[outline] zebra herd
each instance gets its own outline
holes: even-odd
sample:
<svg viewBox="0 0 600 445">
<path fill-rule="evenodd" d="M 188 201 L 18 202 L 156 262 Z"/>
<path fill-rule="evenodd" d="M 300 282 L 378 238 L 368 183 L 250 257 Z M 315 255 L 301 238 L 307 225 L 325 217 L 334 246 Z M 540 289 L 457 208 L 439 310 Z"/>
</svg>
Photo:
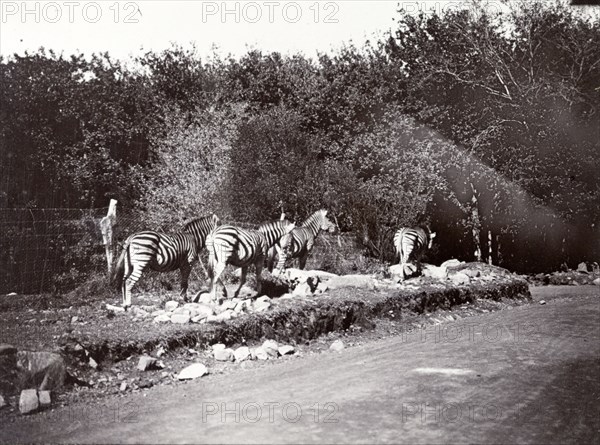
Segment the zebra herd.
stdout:
<svg viewBox="0 0 600 445">
<path fill-rule="evenodd" d="M 256 290 L 260 295 L 262 270 L 266 262 L 269 271 L 276 275 L 280 274 L 288 260 L 298 259 L 299 269 L 304 269 L 308 257 L 314 246 L 315 240 L 321 231 L 335 232 L 336 226 L 327 217 L 327 210 L 321 209 L 309 216 L 299 227 L 284 218 L 260 225 L 257 230 L 246 229 L 226 224 L 220 225 L 220 220 L 215 214 L 193 219 L 185 223 L 181 231 L 173 234 L 167 234 L 154 231 L 144 231 L 129 236 L 125 242 L 113 274 L 114 280 L 122 291 L 122 304 L 125 309 L 131 306 L 131 294 L 133 288 L 146 269 L 162 272 L 181 270 L 181 297 L 188 302 L 187 292 L 189 276 L 193 265 L 199 258 L 204 248 L 208 251 L 208 273 L 210 281 L 209 292 L 213 301 L 217 301 L 217 288 L 221 288 L 226 297 L 226 291 L 221 280 L 221 276 L 227 265 L 241 268 L 241 280 L 233 297 L 238 295 L 246 279 L 248 267 L 254 265 L 256 269 Z M 412 258 L 417 264 L 417 271 L 420 271 L 420 259 L 426 249 L 430 247 L 435 234 L 421 228 L 400 228 L 394 237 L 394 247 L 401 264 L 405 266 Z"/>
</svg>

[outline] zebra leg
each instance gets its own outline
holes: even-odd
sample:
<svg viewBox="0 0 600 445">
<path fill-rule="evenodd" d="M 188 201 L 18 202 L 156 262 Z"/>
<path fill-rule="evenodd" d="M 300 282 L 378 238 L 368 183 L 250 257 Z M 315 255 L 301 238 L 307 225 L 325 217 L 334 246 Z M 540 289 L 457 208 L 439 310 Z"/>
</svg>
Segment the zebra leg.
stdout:
<svg viewBox="0 0 600 445">
<path fill-rule="evenodd" d="M 224 270 L 226 266 L 226 262 L 215 262 L 211 268 L 212 272 L 210 292 L 212 296 L 213 301 L 218 301 L 216 294 L 217 288 L 220 285 L 224 287 L 223 282 L 219 279 Z"/>
<path fill-rule="evenodd" d="M 132 305 L 131 298 L 132 289 L 140 278 L 148 263 L 139 263 L 135 263 L 132 268 L 131 265 L 125 267 L 131 268 L 131 273 L 126 272 L 125 276 L 127 277 L 123 282 L 123 307 L 126 309 Z"/>
<path fill-rule="evenodd" d="M 245 267 L 241 267 L 241 273 L 240 282 L 238 288 L 235 292 L 234 294 L 234 298 L 238 296 L 241 289 L 244 284 L 245 284 L 247 275 L 248 266 L 243 266 Z"/>
<path fill-rule="evenodd" d="M 260 296 L 262 287 L 262 282 L 261 278 L 263 266 L 263 258 L 261 257 L 259 261 L 257 261 L 255 265 L 256 267 L 256 287 L 257 295 Z"/>
<path fill-rule="evenodd" d="M 184 262 L 180 267 L 181 279 L 181 290 L 180 295 L 186 303 L 188 301 L 187 292 L 188 286 L 188 282 L 191 270 L 191 266 L 188 262 Z"/>
<path fill-rule="evenodd" d="M 307 251 L 306 253 L 299 257 L 298 261 L 299 263 L 299 269 L 303 270 L 305 268 L 309 252 Z"/>
</svg>

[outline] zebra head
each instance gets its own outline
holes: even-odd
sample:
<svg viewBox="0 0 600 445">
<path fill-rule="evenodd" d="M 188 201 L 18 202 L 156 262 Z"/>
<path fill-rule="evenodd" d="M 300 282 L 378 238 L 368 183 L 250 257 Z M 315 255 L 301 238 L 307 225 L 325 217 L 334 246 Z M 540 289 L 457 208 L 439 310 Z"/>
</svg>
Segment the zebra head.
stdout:
<svg viewBox="0 0 600 445">
<path fill-rule="evenodd" d="M 320 224 L 321 222 L 320 228 L 322 231 L 326 231 L 331 233 L 335 232 L 337 228 L 336 224 L 331 221 L 327 218 L 327 214 L 328 210 L 322 209 L 319 211 L 321 218 Z"/>
</svg>

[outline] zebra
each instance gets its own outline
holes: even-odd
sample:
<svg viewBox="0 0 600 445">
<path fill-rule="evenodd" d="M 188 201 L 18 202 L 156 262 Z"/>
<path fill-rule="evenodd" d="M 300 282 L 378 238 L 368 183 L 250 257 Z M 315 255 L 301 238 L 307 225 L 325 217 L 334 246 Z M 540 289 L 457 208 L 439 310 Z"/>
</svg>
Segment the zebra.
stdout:
<svg viewBox="0 0 600 445">
<path fill-rule="evenodd" d="M 264 262 L 269 248 L 273 245 L 283 236 L 295 228 L 295 224 L 285 220 L 279 220 L 262 224 L 257 230 L 244 229 L 230 225 L 222 225 L 212 231 L 208 236 L 206 241 L 207 249 L 209 253 L 208 272 L 211 279 L 209 292 L 212 296 L 213 301 L 217 301 L 216 294 L 217 283 L 224 284 L 219 279 L 227 264 L 242 268 L 240 283 L 233 297 L 238 296 L 241 289 L 246 280 L 247 270 L 250 265 L 254 264 L 256 268 L 256 290 L 259 295 L 261 291 L 261 274 Z"/>
<path fill-rule="evenodd" d="M 421 273 L 421 258 L 427 249 L 431 248 L 433 240 L 437 234 L 431 232 L 428 227 L 426 230 L 420 227 L 414 228 L 409 228 L 403 227 L 398 230 L 394 236 L 394 245 L 396 256 L 402 266 L 402 275 L 404 279 L 404 265 L 412 259 L 416 261 L 417 269 L 417 273 Z"/>
<path fill-rule="evenodd" d="M 298 258 L 299 268 L 304 269 L 308 257 L 314 245 L 315 240 L 321 230 L 326 231 L 335 231 L 336 227 L 327 217 L 327 210 L 322 209 L 315 212 L 304 221 L 301 226 L 294 229 L 287 235 L 281 238 L 271 251 L 269 261 L 269 270 L 273 270 L 275 250 L 277 251 L 279 259 L 275 268 L 276 274 L 281 273 L 288 258 Z"/>
<path fill-rule="evenodd" d="M 122 305 L 126 310 L 131 304 L 131 291 L 146 268 L 161 272 L 167 272 L 179 269 L 181 274 L 181 295 L 184 301 L 188 301 L 187 295 L 188 281 L 192 266 L 199 259 L 199 255 L 205 246 L 206 236 L 219 224 L 219 218 L 214 214 L 210 216 L 195 218 L 185 223 L 181 231 L 173 234 L 166 234 L 154 231 L 145 231 L 134 234 L 128 237 L 123 246 L 123 250 L 118 260 L 113 276 L 116 283 L 122 290 L 123 301 Z"/>
</svg>

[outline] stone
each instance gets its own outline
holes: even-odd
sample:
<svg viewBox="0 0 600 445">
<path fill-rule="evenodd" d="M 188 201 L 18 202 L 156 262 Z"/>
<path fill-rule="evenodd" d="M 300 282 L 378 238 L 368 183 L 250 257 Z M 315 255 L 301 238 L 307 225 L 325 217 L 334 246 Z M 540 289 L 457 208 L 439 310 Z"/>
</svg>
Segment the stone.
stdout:
<svg viewBox="0 0 600 445">
<path fill-rule="evenodd" d="M 147 311 L 141 308 L 135 306 L 132 308 L 132 312 L 135 317 L 138 317 L 143 318 L 149 315 Z"/>
<path fill-rule="evenodd" d="M 306 282 L 305 283 L 301 283 L 296 286 L 292 292 L 292 295 L 303 297 L 312 295 L 313 292 L 310 285 Z"/>
<path fill-rule="evenodd" d="M 168 313 L 164 313 L 162 314 L 157 316 L 152 320 L 156 323 L 160 323 L 169 322 L 171 321 L 171 315 Z"/>
<path fill-rule="evenodd" d="M 461 272 L 471 278 L 476 278 L 480 276 L 481 274 L 482 273 L 478 270 L 468 269 L 463 269 Z"/>
<path fill-rule="evenodd" d="M 51 405 L 51 392 L 47 390 L 43 390 L 38 392 L 38 397 L 39 403 L 41 407 L 47 407 Z"/>
<path fill-rule="evenodd" d="M 183 307 L 179 307 L 173 310 L 173 314 L 179 314 L 190 315 L 191 317 L 191 311 L 188 309 Z"/>
<path fill-rule="evenodd" d="M 340 352 L 345 349 L 345 346 L 342 340 L 338 339 L 331 344 L 329 349 L 336 352 Z"/>
<path fill-rule="evenodd" d="M 333 290 L 334 289 L 349 287 L 360 288 L 372 290 L 375 290 L 375 281 L 371 276 L 354 274 L 356 275 L 348 275 L 338 276 L 331 279 L 327 282 L 328 288 Z"/>
<path fill-rule="evenodd" d="M 39 407 L 39 401 L 36 389 L 27 389 L 21 391 L 19 401 L 19 411 L 23 414 L 28 414 L 36 411 Z"/>
<path fill-rule="evenodd" d="M 267 296 L 262 296 L 257 299 L 254 303 L 253 307 L 255 312 L 261 312 L 265 311 L 269 309 L 271 305 L 271 299 Z"/>
<path fill-rule="evenodd" d="M 261 347 L 257 347 L 259 348 L 255 348 L 252 352 L 254 357 L 259 360 L 268 360 L 269 358 L 269 354 Z"/>
<path fill-rule="evenodd" d="M 595 285 L 596 285 L 600 286 L 600 277 L 595 279 L 594 279 L 592 283 Z"/>
<path fill-rule="evenodd" d="M 277 342 L 273 340 L 265 340 L 261 346 L 264 351 L 270 356 L 268 357 L 277 358 L 278 354 L 278 350 L 279 346 Z"/>
<path fill-rule="evenodd" d="M 235 307 L 234 310 L 236 313 L 240 313 L 244 311 L 247 311 L 251 306 L 251 300 L 242 300 L 238 302 Z"/>
<path fill-rule="evenodd" d="M 0 409 L 4 408 L 4 407 L 8 406 L 8 404 L 4 397 L 0 393 Z"/>
<path fill-rule="evenodd" d="M 237 348 L 234 352 L 235 361 L 238 362 L 242 362 L 251 358 L 250 350 L 247 346 L 242 346 Z"/>
<path fill-rule="evenodd" d="M 449 276 L 449 278 L 455 286 L 456 285 L 462 285 L 469 284 L 470 280 L 469 276 L 461 272 L 457 272 Z"/>
<path fill-rule="evenodd" d="M 182 370 L 180 372 L 177 376 L 177 379 L 181 380 L 185 380 L 198 378 L 208 374 L 208 370 L 204 364 L 200 363 L 194 363 L 188 366 Z"/>
<path fill-rule="evenodd" d="M 177 324 L 184 324 L 188 323 L 191 319 L 190 315 L 186 314 L 174 313 L 171 317 L 171 322 Z"/>
<path fill-rule="evenodd" d="M 222 312 L 216 316 L 216 321 L 225 321 L 229 320 L 234 317 L 235 312 L 233 310 L 229 309 L 223 312 Z"/>
<path fill-rule="evenodd" d="M 152 312 L 149 314 L 153 317 L 156 317 L 165 314 L 166 312 L 168 312 L 163 309 L 159 309 Z"/>
<path fill-rule="evenodd" d="M 92 358 L 94 357 L 89 357 L 88 363 L 91 368 L 96 369 L 98 368 L 98 364 L 95 359 Z"/>
<path fill-rule="evenodd" d="M 451 259 L 444 262 L 440 265 L 440 267 L 448 268 L 455 267 L 461 264 L 463 264 L 463 262 L 456 259 Z"/>
<path fill-rule="evenodd" d="M 577 268 L 577 272 L 586 273 L 590 272 L 588 270 L 587 264 L 584 262 L 580 262 L 582 263 L 579 263 Z"/>
<path fill-rule="evenodd" d="M 323 282 L 320 282 L 317 287 L 315 291 L 315 294 L 322 294 L 328 290 L 329 288 L 327 284 Z"/>
<path fill-rule="evenodd" d="M 121 382 L 119 389 L 122 392 L 126 391 L 127 387 L 128 387 L 128 383 L 126 381 L 122 381 L 124 382 Z"/>
<path fill-rule="evenodd" d="M 431 265 L 423 265 L 422 272 L 423 277 L 429 277 L 435 279 L 443 280 L 447 279 L 448 275 L 448 271 L 446 267 L 439 267 Z"/>
<path fill-rule="evenodd" d="M 155 358 L 148 356 L 144 356 L 140 357 L 138 362 L 137 369 L 141 371 L 146 371 L 158 367 L 156 366 L 158 361 L 156 358 Z"/>
<path fill-rule="evenodd" d="M 115 306 L 107 303 L 106 305 L 106 309 L 113 312 L 124 312 L 125 310 L 125 308 L 119 306 Z"/>
<path fill-rule="evenodd" d="M 216 315 L 211 315 L 207 317 L 206 318 L 206 322 L 219 321 L 219 320 Z"/>
<path fill-rule="evenodd" d="M 0 344 L 0 356 L 11 355 L 12 355 L 17 353 L 17 348 L 12 345 L 8 344 Z"/>
<path fill-rule="evenodd" d="M 179 305 L 180 304 L 176 301 L 170 300 L 172 301 L 167 301 L 165 304 L 165 310 L 170 311 L 174 311 Z"/>
<path fill-rule="evenodd" d="M 72 324 L 77 322 L 79 321 L 79 317 L 77 316 L 73 316 L 71 319 L 70 323 Z"/>
<path fill-rule="evenodd" d="M 225 300 L 221 306 L 221 308 L 223 311 L 231 309 L 232 310 L 234 310 L 238 303 L 231 300 Z"/>
<path fill-rule="evenodd" d="M 546 301 L 544 300 L 540 300 L 539 303 L 541 305 L 545 305 L 546 303 Z"/>
<path fill-rule="evenodd" d="M 282 356 L 295 353 L 295 349 L 293 346 L 289 345 L 283 345 L 278 348 L 278 351 L 281 356 Z"/>
<path fill-rule="evenodd" d="M 213 355 L 216 361 L 234 361 L 235 358 L 233 349 L 228 348 L 224 348 L 226 349 L 218 349 L 213 351 Z"/>
<path fill-rule="evenodd" d="M 25 384 L 28 384 L 41 390 L 52 390 L 57 389 L 63 386 L 66 376 L 66 365 L 64 359 L 60 354 L 49 352 L 18 351 L 16 355 L 17 360 L 16 363 L 18 369 Z"/>
<path fill-rule="evenodd" d="M 215 344 L 211 346 L 211 347 L 213 351 L 222 350 L 226 349 L 226 345 L 221 343 L 217 344 Z"/>
</svg>

